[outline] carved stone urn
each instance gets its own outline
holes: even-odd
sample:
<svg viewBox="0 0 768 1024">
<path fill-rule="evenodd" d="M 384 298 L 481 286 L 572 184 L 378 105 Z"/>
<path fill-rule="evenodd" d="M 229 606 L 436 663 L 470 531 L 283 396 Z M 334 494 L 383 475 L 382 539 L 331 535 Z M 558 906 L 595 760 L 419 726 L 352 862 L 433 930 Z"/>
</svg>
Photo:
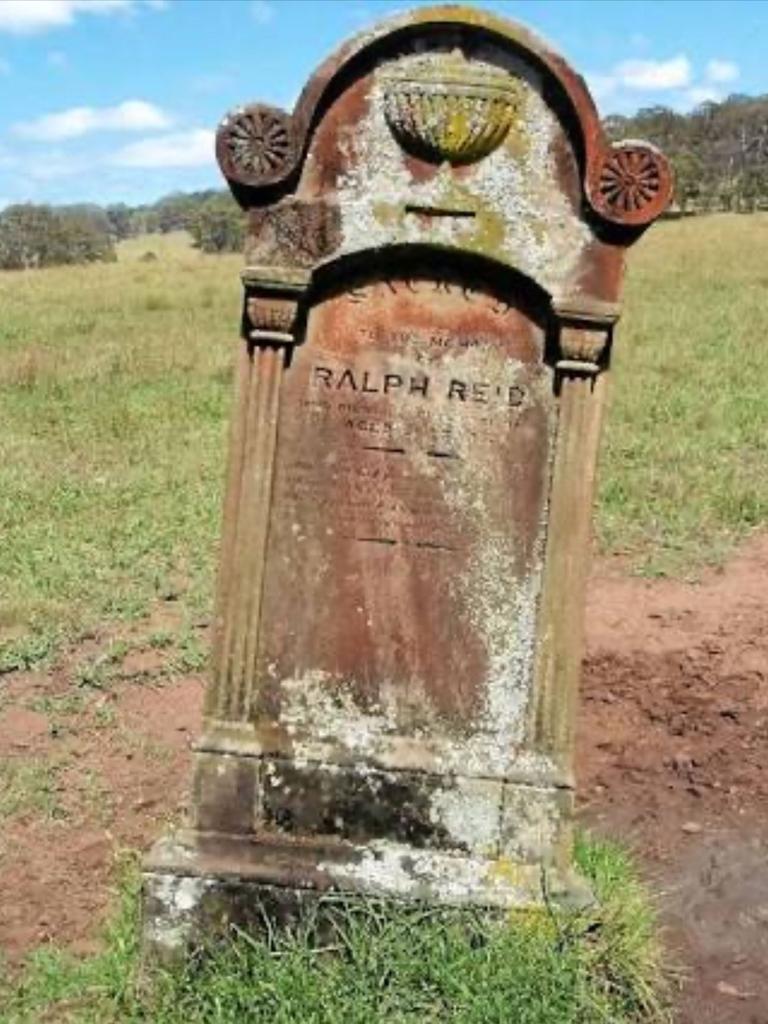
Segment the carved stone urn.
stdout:
<svg viewBox="0 0 768 1024">
<path fill-rule="evenodd" d="M 505 139 L 520 112 L 522 93 L 518 80 L 505 70 L 486 64 L 470 62 L 458 51 L 399 61 L 385 69 L 380 76 L 384 91 L 384 111 L 388 126 L 399 143 L 408 151 L 431 162 L 456 165 L 473 163 L 492 153 Z"/>
</svg>

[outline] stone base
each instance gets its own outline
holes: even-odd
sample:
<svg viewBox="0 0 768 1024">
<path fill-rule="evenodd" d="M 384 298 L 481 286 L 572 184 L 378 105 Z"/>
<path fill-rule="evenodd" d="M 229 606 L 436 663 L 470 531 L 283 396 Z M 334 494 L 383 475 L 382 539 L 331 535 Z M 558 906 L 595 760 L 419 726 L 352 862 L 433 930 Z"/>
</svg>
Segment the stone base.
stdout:
<svg viewBox="0 0 768 1024">
<path fill-rule="evenodd" d="M 532 864 L 516 863 L 504 857 L 489 859 L 453 851 L 426 849 L 380 840 L 369 841 L 365 846 L 318 839 L 292 839 L 279 836 L 237 836 L 187 831 L 156 843 L 145 863 L 143 893 L 143 941 L 148 957 L 168 961 L 204 939 L 224 934 L 232 924 L 252 932 L 263 932 L 273 925 L 284 925 L 354 896 L 420 901 L 449 906 L 476 906 L 499 910 L 542 908 L 547 904 L 579 910 L 593 902 L 588 886 L 574 873 Z"/>
</svg>

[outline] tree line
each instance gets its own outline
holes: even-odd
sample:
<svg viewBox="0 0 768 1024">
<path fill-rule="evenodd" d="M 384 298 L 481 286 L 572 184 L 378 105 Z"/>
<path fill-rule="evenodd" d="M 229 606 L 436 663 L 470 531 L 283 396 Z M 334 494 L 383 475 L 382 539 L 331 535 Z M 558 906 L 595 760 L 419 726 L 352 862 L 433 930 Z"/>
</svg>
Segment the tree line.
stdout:
<svg viewBox="0 0 768 1024">
<path fill-rule="evenodd" d="M 103 207 L 93 204 L 58 206 L 34 204 L 18 204 L 6 207 L 0 214 L 0 269 L 23 269 L 95 262 L 107 262 L 116 260 L 115 242 L 139 235 L 183 230 L 191 234 L 194 245 L 202 251 L 213 253 L 240 251 L 244 238 L 244 216 L 228 192 L 210 190 L 205 192 L 171 194 L 154 203 L 135 207 L 119 204 Z"/>
<path fill-rule="evenodd" d="M 191 234 L 194 246 L 207 253 L 240 251 L 244 238 L 244 216 L 226 189 L 167 195 L 154 203 L 136 206 L 116 204 L 103 207 L 91 204 L 60 206 L 25 204 L 10 206 L 0 213 L 0 270 L 115 260 L 115 242 L 138 235 L 184 230 Z M 706 102 L 685 115 L 662 106 L 642 108 L 633 116 L 610 115 L 603 122 L 611 139 L 643 138 L 659 146 L 669 156 L 676 174 L 675 206 L 682 212 L 725 210 L 748 212 L 768 207 L 768 96 L 733 95 L 721 103 Z"/>
<path fill-rule="evenodd" d="M 686 115 L 662 106 L 643 108 L 631 117 L 612 115 L 604 120 L 604 126 L 611 139 L 641 138 L 656 144 L 671 159 L 676 179 L 675 203 L 682 212 L 701 212 L 723 210 L 750 212 L 768 207 L 768 96 L 751 97 L 735 93 L 722 102 L 704 102 Z"/>
</svg>

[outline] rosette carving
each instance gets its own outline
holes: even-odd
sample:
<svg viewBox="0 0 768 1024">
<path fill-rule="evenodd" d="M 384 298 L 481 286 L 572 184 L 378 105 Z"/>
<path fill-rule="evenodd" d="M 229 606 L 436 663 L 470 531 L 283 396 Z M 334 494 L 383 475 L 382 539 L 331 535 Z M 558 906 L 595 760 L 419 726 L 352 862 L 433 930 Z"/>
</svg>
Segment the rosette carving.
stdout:
<svg viewBox="0 0 768 1024">
<path fill-rule="evenodd" d="M 522 87 L 520 81 L 502 69 L 469 61 L 459 53 L 441 54 L 401 61 L 380 73 L 384 91 L 384 110 L 387 123 L 395 138 L 406 151 L 435 163 L 465 164 L 477 161 L 488 155 L 502 143 L 517 119 L 522 101 Z"/>
<path fill-rule="evenodd" d="M 249 186 L 263 186 L 275 183 L 285 177 L 295 162 L 297 146 L 292 118 L 288 113 L 277 108 L 256 104 L 241 108 L 227 115 L 219 126 L 216 143 L 216 155 L 223 173 L 230 181 Z"/>
<path fill-rule="evenodd" d="M 666 207 L 670 201 L 672 189 L 672 176 L 668 162 L 655 148 L 641 143 L 624 142 L 607 149 L 594 164 L 589 175 L 588 185 L 591 202 L 596 211 L 605 218 L 614 222 L 629 225 L 643 225 L 656 218 Z"/>
</svg>

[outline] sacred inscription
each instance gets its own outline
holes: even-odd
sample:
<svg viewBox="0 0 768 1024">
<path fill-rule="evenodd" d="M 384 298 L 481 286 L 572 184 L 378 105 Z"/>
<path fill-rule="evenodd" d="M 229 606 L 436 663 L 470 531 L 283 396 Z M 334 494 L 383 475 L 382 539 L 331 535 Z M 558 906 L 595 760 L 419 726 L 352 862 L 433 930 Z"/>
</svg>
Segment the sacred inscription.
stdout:
<svg viewBox="0 0 768 1024">
<path fill-rule="evenodd" d="M 544 362 L 541 326 L 518 305 L 482 288 L 443 280 L 389 277 L 327 295 L 310 312 L 306 341 L 297 350 L 285 383 L 286 391 L 279 426 L 263 623 L 265 676 L 295 675 L 297 663 L 358 691 L 362 700 L 382 700 L 381 685 L 396 688 L 394 720 L 405 730 L 417 708 L 473 711 L 491 657 L 475 624 L 470 577 L 495 572 L 522 578 L 536 565 L 546 491 L 551 423 L 551 377 Z M 300 605 L 313 608 L 300 622 L 289 610 Z"/>
</svg>

